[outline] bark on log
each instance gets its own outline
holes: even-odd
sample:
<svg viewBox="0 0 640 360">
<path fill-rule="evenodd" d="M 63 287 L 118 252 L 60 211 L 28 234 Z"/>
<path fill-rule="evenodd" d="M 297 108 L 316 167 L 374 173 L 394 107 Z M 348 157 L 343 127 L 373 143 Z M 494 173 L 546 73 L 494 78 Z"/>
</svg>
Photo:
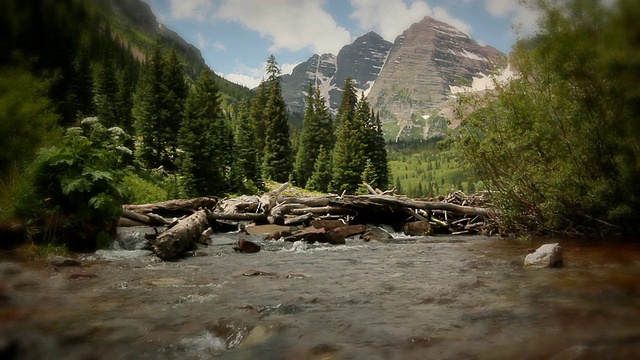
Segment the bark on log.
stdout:
<svg viewBox="0 0 640 360">
<path fill-rule="evenodd" d="M 222 220 L 243 221 L 254 221 L 263 222 L 267 220 L 267 215 L 262 213 L 221 213 L 217 212 L 215 213 L 211 213 L 207 215 L 209 220 Z"/>
<path fill-rule="evenodd" d="M 313 214 L 311 213 L 307 213 L 302 215 L 301 215 L 293 217 L 294 218 L 285 219 L 284 224 L 284 225 L 289 226 L 307 223 L 311 221 L 313 218 Z"/>
<path fill-rule="evenodd" d="M 376 195 L 362 195 L 360 196 L 345 196 L 345 199 L 348 199 L 355 204 L 369 202 L 379 204 L 427 210 L 442 210 L 464 215 L 477 215 L 486 217 L 490 217 L 494 214 L 491 210 L 484 208 L 465 206 L 447 203 L 415 200 L 407 198 L 402 198 L 390 196 Z"/>
<path fill-rule="evenodd" d="M 159 235 L 152 243 L 153 250 L 157 256 L 164 260 L 173 260 L 179 258 L 199 240 L 203 232 L 210 227 L 205 210 L 199 210 L 190 216 L 182 220 L 175 226 Z"/>
<path fill-rule="evenodd" d="M 283 191 L 289 186 L 289 182 L 285 182 L 285 183 L 281 185 L 277 188 L 265 194 L 260 197 L 260 205 L 261 211 L 268 214 L 271 210 L 277 203 L 281 193 Z"/>
<path fill-rule="evenodd" d="M 217 201 L 215 198 L 203 197 L 198 198 L 171 200 L 157 203 L 136 205 L 130 204 L 124 205 L 123 209 L 131 211 L 140 214 L 154 213 L 159 214 L 178 214 L 182 215 L 186 214 L 190 214 L 201 208 L 206 208 L 211 209 L 215 208 Z"/>
<path fill-rule="evenodd" d="M 145 225 L 149 225 L 152 223 L 151 222 L 148 216 L 141 214 L 125 209 L 123 209 L 122 217 Z"/>
</svg>

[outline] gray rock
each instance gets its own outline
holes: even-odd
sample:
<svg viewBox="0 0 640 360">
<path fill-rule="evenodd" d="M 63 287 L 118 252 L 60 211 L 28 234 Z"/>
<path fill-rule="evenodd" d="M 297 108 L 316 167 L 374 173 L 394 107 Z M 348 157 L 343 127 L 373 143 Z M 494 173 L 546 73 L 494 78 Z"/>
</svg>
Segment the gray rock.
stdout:
<svg viewBox="0 0 640 360">
<path fill-rule="evenodd" d="M 553 243 L 551 244 L 545 244 L 540 247 L 534 252 L 526 256 L 524 262 L 524 267 L 529 268 L 538 268 L 563 267 L 563 256 L 562 249 L 558 243 Z"/>
<path fill-rule="evenodd" d="M 57 256 L 50 258 L 47 262 L 50 266 L 61 267 L 71 267 L 82 266 L 81 262 L 75 259 L 68 258 L 61 256 Z"/>
<path fill-rule="evenodd" d="M 390 234 L 385 230 L 381 228 L 377 227 L 375 227 L 368 229 L 362 236 L 365 242 L 366 241 L 382 241 L 389 240 L 393 238 L 391 234 Z"/>
</svg>

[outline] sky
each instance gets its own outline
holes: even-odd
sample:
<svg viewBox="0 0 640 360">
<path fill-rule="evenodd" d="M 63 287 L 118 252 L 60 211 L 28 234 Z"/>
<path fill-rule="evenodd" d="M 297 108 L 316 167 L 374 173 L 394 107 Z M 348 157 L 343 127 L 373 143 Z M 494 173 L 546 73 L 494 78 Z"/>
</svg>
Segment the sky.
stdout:
<svg viewBox="0 0 640 360">
<path fill-rule="evenodd" d="M 516 38 L 514 25 L 518 25 L 524 35 L 535 29 L 535 14 L 516 0 L 144 0 L 150 5 L 159 22 L 175 31 L 187 41 L 199 48 L 208 66 L 218 74 L 234 82 L 252 88 L 258 85 L 264 76 L 264 63 L 273 53 L 283 73 L 290 73 L 294 67 L 314 54 L 330 53 L 335 54 L 344 46 L 370 31 L 374 31 L 390 42 L 413 24 L 429 16 L 453 25 L 481 44 L 493 46 L 508 54 Z"/>
</svg>

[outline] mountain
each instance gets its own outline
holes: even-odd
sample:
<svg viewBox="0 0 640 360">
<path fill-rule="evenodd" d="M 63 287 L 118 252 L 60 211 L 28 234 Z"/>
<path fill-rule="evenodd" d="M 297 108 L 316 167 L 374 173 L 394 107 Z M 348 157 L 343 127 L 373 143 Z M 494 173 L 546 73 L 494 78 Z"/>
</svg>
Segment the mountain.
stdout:
<svg viewBox="0 0 640 360">
<path fill-rule="evenodd" d="M 374 109 L 380 112 L 387 138 L 424 138 L 441 135 L 447 129 L 447 120 L 440 111 L 452 96 L 452 89 L 485 77 L 497 70 L 506 67 L 507 56 L 491 46 L 482 46 L 461 31 L 448 24 L 426 16 L 422 21 L 414 24 L 406 30 L 391 44 L 372 31 L 362 36 L 340 50 L 337 57 L 330 54 L 312 56 L 308 61 L 298 65 L 290 75 L 283 76 L 283 93 L 291 112 L 304 112 L 304 96 L 310 81 L 319 84 L 332 109 L 337 110 L 341 95 L 340 91 L 348 75 L 353 78 L 359 90 L 364 91 Z"/>
<path fill-rule="evenodd" d="M 283 95 L 291 112 L 304 113 L 304 101 L 309 82 L 319 85 L 323 95 L 328 101 L 330 108 L 335 109 L 339 106 L 342 88 L 346 79 L 351 77 L 358 92 L 363 91 L 367 93 L 378 76 L 385 62 L 387 55 L 393 45 L 374 32 L 370 32 L 358 38 L 351 44 L 344 46 L 339 52 L 337 56 L 330 54 L 314 55 L 305 62 L 295 67 L 291 75 L 282 75 Z"/>
<path fill-rule="evenodd" d="M 204 59 L 199 49 L 182 38 L 174 31 L 159 23 L 150 6 L 143 0 L 95 0 L 95 3 L 105 17 L 109 19 L 112 29 L 123 43 L 131 48 L 133 54 L 140 61 L 145 61 L 145 54 L 149 54 L 158 41 L 164 49 L 175 48 L 185 66 L 185 71 L 190 79 L 195 79 L 206 64 Z M 221 92 L 231 98 L 236 99 L 252 96 L 252 92 L 246 87 L 238 85 L 216 75 L 216 80 Z"/>
</svg>

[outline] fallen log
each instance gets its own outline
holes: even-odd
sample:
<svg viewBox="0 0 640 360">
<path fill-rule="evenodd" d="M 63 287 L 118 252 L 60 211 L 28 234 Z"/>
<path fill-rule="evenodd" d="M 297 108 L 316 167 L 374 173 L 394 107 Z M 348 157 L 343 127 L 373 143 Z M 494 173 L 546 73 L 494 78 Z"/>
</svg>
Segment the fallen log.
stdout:
<svg viewBox="0 0 640 360">
<path fill-rule="evenodd" d="M 224 213 L 217 212 L 211 213 L 207 215 L 209 220 L 221 220 L 244 221 L 253 221 L 262 222 L 267 221 L 267 214 L 261 213 L 230 213 L 222 212 Z"/>
<path fill-rule="evenodd" d="M 123 209 L 122 216 L 124 218 L 130 220 L 146 225 L 150 225 L 150 220 L 148 216 L 141 214 L 125 209 Z"/>
<path fill-rule="evenodd" d="M 198 197 L 200 198 L 170 200 L 157 203 L 134 205 L 136 204 L 131 204 L 123 205 L 123 209 L 140 214 L 146 214 L 151 213 L 167 215 L 180 215 L 191 214 L 195 211 L 201 208 L 214 209 L 218 201 L 214 198 L 206 197 Z"/>
<path fill-rule="evenodd" d="M 371 203 L 401 207 L 428 210 L 439 210 L 448 211 L 456 214 L 469 215 L 477 215 L 486 217 L 490 217 L 494 215 L 493 211 L 485 208 L 458 205 L 449 203 L 425 201 L 397 197 L 385 195 L 361 195 L 359 196 L 346 196 L 344 197 L 354 204 L 361 203 Z"/>
<path fill-rule="evenodd" d="M 182 220 L 176 225 L 160 234 L 156 239 L 151 242 L 154 253 L 163 260 L 174 260 L 179 258 L 195 244 L 201 237 L 204 231 L 209 228 L 209 224 L 205 210 L 199 210 L 190 216 Z"/>
</svg>

